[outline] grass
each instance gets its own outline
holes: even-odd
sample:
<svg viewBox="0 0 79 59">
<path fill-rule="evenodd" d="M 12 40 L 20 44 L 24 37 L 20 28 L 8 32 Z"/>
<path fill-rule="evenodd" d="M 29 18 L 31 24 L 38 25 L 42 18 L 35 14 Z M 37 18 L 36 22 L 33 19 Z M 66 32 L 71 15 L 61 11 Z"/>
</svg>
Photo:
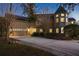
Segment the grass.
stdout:
<svg viewBox="0 0 79 59">
<path fill-rule="evenodd" d="M 15 43 L 16 44 L 11 44 L 4 42 L 2 44 L 2 40 L 0 40 L 0 56 L 50 56 L 54 55 L 50 53 L 45 51 L 41 50 L 40 49 L 29 46 L 24 45 Z M 4 41 L 5 41 L 5 40 L 4 39 Z"/>
</svg>

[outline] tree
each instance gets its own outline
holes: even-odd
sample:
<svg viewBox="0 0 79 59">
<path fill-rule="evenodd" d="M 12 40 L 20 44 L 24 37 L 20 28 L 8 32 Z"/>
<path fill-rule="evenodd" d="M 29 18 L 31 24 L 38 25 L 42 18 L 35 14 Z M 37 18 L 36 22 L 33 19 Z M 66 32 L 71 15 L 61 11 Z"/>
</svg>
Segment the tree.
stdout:
<svg viewBox="0 0 79 59">
<path fill-rule="evenodd" d="M 27 18 L 26 20 L 27 28 L 27 29 L 31 27 L 32 26 L 34 26 L 35 28 L 36 24 L 36 20 L 37 18 L 35 13 L 36 5 L 33 3 L 22 3 L 21 6 L 23 10 L 23 14 L 25 14 Z"/>
<path fill-rule="evenodd" d="M 8 41 L 9 37 L 9 33 L 10 25 L 12 21 L 13 17 L 12 12 L 12 3 L 9 3 L 8 10 L 5 14 L 5 20 L 3 20 L 4 22 L 4 26 L 6 29 L 5 28 L 6 34 L 6 36 L 5 36 Z"/>
<path fill-rule="evenodd" d="M 78 36 L 79 34 L 79 25 L 75 24 L 72 24 L 68 25 L 64 27 L 66 37 L 67 36 L 73 38 Z"/>
<path fill-rule="evenodd" d="M 6 18 L 0 17 L 0 37 L 8 39 L 6 38 L 10 37 L 8 35 L 9 31 L 9 27 L 10 23 Z"/>
<path fill-rule="evenodd" d="M 52 26 L 52 15 L 50 14 L 49 16 L 49 9 L 50 8 L 46 7 L 42 9 L 42 13 L 40 17 L 37 18 L 39 19 L 38 22 L 40 23 L 40 27 L 44 30 L 43 31 L 44 36 L 47 36 L 49 32 L 49 30 Z"/>
<path fill-rule="evenodd" d="M 36 20 L 35 10 L 36 6 L 34 3 L 24 3 L 20 5 L 23 7 L 23 13 L 26 14 L 27 14 L 28 20 L 30 22 L 35 22 Z"/>
<path fill-rule="evenodd" d="M 65 9 L 69 12 L 67 13 L 70 13 L 75 10 L 75 8 L 78 4 L 79 6 L 79 3 L 63 3 L 59 5 L 61 5 L 65 8 L 67 8 Z"/>
</svg>

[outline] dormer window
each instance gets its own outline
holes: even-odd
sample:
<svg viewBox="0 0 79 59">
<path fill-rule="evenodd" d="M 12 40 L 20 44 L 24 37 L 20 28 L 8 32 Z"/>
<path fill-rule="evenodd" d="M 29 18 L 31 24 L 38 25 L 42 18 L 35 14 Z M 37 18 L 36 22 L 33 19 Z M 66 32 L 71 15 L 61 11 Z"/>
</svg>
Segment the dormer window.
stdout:
<svg viewBox="0 0 79 59">
<path fill-rule="evenodd" d="M 56 18 L 57 17 L 60 15 L 56 14 Z"/>
<path fill-rule="evenodd" d="M 61 13 L 61 16 L 64 16 L 64 13 Z"/>
</svg>

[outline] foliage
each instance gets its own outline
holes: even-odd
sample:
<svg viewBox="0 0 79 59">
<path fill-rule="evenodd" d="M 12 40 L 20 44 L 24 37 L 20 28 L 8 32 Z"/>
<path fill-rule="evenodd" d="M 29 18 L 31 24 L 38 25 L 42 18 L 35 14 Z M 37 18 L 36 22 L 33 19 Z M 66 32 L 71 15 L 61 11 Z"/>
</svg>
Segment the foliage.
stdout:
<svg viewBox="0 0 79 59">
<path fill-rule="evenodd" d="M 36 19 L 35 12 L 35 7 L 36 7 L 34 3 L 24 3 L 20 5 L 23 7 L 23 13 L 26 14 L 27 14 L 29 20 L 27 21 L 32 22 L 34 21 L 35 23 Z"/>
<path fill-rule="evenodd" d="M 70 37 L 73 38 L 78 36 L 79 34 L 79 25 L 75 24 L 72 24 L 65 26 L 64 30 L 65 28 L 65 34 Z"/>
<path fill-rule="evenodd" d="M 39 33 L 40 32 L 36 32 L 31 35 L 34 36 L 37 37 L 35 36 L 40 37 L 44 37 L 44 33 L 43 32 Z"/>
<path fill-rule="evenodd" d="M 0 17 L 0 37 L 7 37 L 8 32 L 9 30 L 9 26 L 10 24 L 7 19 Z"/>
<path fill-rule="evenodd" d="M 70 13 L 75 10 L 75 8 L 78 4 L 79 6 L 79 3 L 62 3 L 61 5 L 65 8 L 67 9 L 68 13 Z"/>
</svg>

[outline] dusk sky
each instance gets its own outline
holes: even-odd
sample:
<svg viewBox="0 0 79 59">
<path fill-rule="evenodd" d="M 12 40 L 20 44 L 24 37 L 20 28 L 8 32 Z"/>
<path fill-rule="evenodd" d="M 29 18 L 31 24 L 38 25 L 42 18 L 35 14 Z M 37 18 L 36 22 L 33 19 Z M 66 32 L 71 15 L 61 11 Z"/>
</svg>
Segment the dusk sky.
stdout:
<svg viewBox="0 0 79 59">
<path fill-rule="evenodd" d="M 36 13 L 42 13 L 45 8 L 48 8 L 48 13 L 55 13 L 55 12 L 57 9 L 59 5 L 55 3 L 38 3 L 40 4 L 36 4 L 37 9 L 36 7 Z M 15 4 L 14 2 L 12 9 L 13 7 L 13 13 L 17 15 L 23 16 L 23 13 L 22 8 L 20 4 Z M 76 6 L 74 11 L 70 14 L 70 17 L 72 17 L 76 19 L 77 20 L 79 20 L 79 6 Z M 8 4 L 0 4 L 0 16 L 4 15 L 8 8 Z"/>
</svg>

